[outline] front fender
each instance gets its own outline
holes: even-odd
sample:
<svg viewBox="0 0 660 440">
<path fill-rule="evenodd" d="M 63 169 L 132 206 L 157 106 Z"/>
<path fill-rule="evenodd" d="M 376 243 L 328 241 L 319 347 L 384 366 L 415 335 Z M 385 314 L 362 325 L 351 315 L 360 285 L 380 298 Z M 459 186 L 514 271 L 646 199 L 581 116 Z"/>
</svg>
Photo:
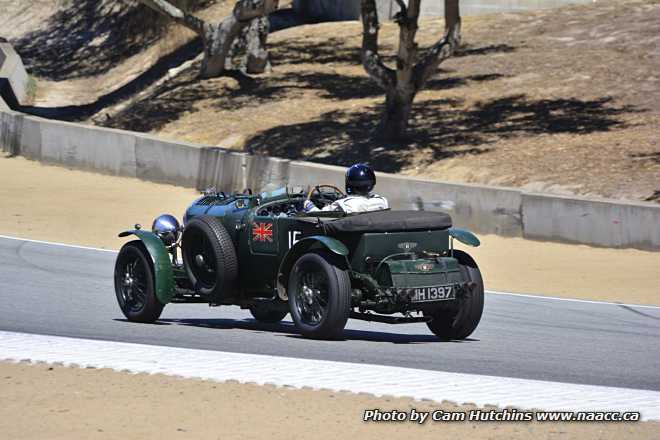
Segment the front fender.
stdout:
<svg viewBox="0 0 660 440">
<path fill-rule="evenodd" d="M 120 233 L 118 237 L 126 237 L 131 235 L 135 235 L 141 240 L 150 256 L 153 264 L 155 288 L 156 297 L 163 304 L 169 303 L 175 294 L 175 285 L 172 264 L 169 253 L 160 238 L 152 232 L 141 230 L 129 230 Z"/>
<path fill-rule="evenodd" d="M 303 238 L 291 247 L 283 259 L 278 270 L 277 283 L 278 296 L 285 301 L 288 299 L 286 291 L 288 280 L 288 275 L 295 261 L 305 253 L 315 248 L 324 248 L 337 255 L 343 257 L 347 257 L 349 253 L 348 248 L 343 243 L 338 240 L 327 236 L 317 235 Z"/>
<path fill-rule="evenodd" d="M 473 247 L 477 247 L 481 244 L 479 239 L 471 232 L 465 229 L 452 227 L 448 229 L 448 232 L 451 237 L 465 244 Z"/>
</svg>

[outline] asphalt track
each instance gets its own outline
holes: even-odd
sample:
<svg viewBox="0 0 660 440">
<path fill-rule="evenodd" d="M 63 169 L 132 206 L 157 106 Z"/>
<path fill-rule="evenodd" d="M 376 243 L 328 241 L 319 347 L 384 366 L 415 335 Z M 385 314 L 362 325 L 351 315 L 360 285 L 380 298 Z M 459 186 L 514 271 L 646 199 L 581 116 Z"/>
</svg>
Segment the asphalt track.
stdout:
<svg viewBox="0 0 660 440">
<path fill-rule="evenodd" d="M 290 321 L 275 325 L 264 325 L 252 320 L 248 312 L 232 307 L 210 308 L 204 305 L 168 305 L 160 322 L 152 325 L 130 323 L 124 320 L 114 297 L 112 274 L 115 254 L 111 252 L 0 238 L 0 330 L 19 332 L 224 351 L 407 367 L 420 369 L 660 391 L 660 308 L 561 300 L 509 295 L 488 294 L 482 323 L 469 341 L 457 342 L 439 342 L 423 324 L 393 325 L 350 321 L 343 341 L 311 341 L 299 337 Z"/>
</svg>

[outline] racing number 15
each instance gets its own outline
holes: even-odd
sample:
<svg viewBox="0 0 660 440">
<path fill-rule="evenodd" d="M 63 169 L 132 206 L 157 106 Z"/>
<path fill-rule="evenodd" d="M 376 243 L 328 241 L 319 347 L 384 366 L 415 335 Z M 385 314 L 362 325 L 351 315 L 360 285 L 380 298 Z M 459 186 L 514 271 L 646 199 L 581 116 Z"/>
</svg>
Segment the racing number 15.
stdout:
<svg viewBox="0 0 660 440">
<path fill-rule="evenodd" d="M 292 230 L 288 232 L 288 240 L 289 248 L 293 247 L 299 240 L 300 242 L 300 237 L 302 233 L 301 231 L 292 231 Z"/>
</svg>

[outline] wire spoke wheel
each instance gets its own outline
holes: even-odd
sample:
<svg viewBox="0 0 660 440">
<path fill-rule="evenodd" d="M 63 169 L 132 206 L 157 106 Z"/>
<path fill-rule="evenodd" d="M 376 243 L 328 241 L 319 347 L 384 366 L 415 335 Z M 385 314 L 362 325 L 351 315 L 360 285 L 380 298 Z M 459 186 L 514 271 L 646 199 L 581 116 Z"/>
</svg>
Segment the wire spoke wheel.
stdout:
<svg viewBox="0 0 660 440">
<path fill-rule="evenodd" d="M 125 262 L 123 271 L 124 275 L 122 281 L 121 288 L 121 295 L 127 309 L 133 312 L 139 312 L 145 306 L 145 272 L 140 261 L 138 256 L 134 256 Z"/>
<path fill-rule="evenodd" d="M 350 312 L 351 292 L 350 279 L 340 260 L 336 256 L 324 250 L 315 250 L 301 256 L 294 265 L 289 275 L 288 292 L 290 313 L 297 327 L 304 336 L 322 339 L 333 339 L 340 336 L 345 326 Z"/>
<path fill-rule="evenodd" d="M 312 325 L 316 325 L 320 324 L 327 311 L 328 301 L 328 281 L 326 276 L 318 265 L 309 264 L 304 267 L 300 267 L 303 274 L 300 278 L 296 291 L 297 298 L 296 305 L 302 321 L 307 324 Z"/>
<path fill-rule="evenodd" d="M 115 291 L 119 305 L 123 313 L 130 321 L 141 322 L 154 322 L 160 315 L 164 306 L 157 299 L 155 293 L 155 281 L 149 255 L 141 241 L 132 241 L 123 246 L 118 255 L 115 266 Z"/>
</svg>

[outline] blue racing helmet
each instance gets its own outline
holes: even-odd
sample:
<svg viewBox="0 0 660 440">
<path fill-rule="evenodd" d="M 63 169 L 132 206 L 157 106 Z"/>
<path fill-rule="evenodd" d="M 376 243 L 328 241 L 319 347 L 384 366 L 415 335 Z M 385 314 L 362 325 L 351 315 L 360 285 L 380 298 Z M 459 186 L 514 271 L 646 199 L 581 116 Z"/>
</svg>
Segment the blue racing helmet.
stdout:
<svg viewBox="0 0 660 440">
<path fill-rule="evenodd" d="M 345 183 L 346 193 L 350 195 L 354 194 L 363 195 L 367 195 L 375 187 L 376 181 L 376 177 L 373 168 L 368 165 L 361 163 L 350 166 L 346 172 Z"/>
</svg>

